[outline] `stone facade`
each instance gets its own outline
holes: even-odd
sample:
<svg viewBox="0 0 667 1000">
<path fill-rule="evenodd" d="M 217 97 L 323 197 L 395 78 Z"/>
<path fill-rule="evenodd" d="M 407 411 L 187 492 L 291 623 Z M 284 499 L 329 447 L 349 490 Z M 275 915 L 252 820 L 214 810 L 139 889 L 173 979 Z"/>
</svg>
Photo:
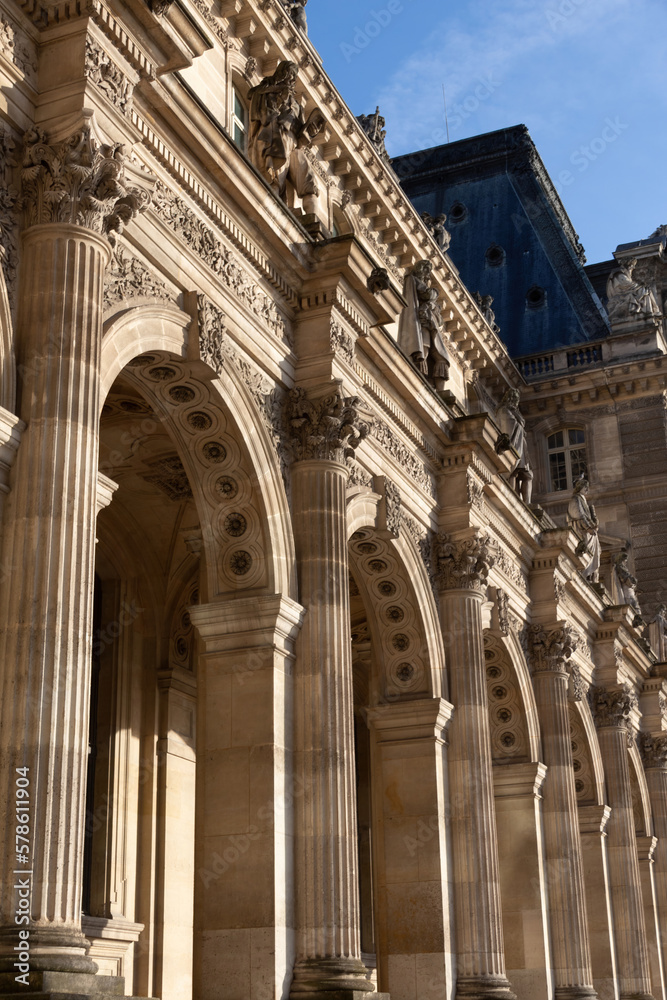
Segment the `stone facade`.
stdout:
<svg viewBox="0 0 667 1000">
<path fill-rule="evenodd" d="M 306 35 L 302 4 L 243 0 L 28 5 L 2 0 L 2 273 L 0 277 L 0 637 L 2 672 L 0 775 L 8 808 L 1 814 L 0 993 L 157 997 L 167 1000 L 357 1000 L 371 992 L 401 1000 L 642 996 L 663 1000 L 667 913 L 664 617 L 615 601 L 610 588 L 586 579 L 587 551 L 542 485 L 531 497 L 524 480 L 545 472 L 529 437 L 559 429 L 565 392 L 577 407 L 603 405 L 600 367 L 541 383 L 527 382 L 449 259 L 443 232 L 413 208 L 372 135 L 344 106 Z M 660 398 L 658 357 L 619 361 L 631 401 Z M 438 372 L 399 347 L 407 313 L 447 350 Z M 590 480 L 603 554 L 613 552 L 612 508 L 592 468 Z M 626 597 L 641 574 L 631 549 L 629 563 L 612 563 Z M 650 483 L 634 481 L 622 503 L 651 504 Z M 516 426 L 501 428 L 495 414 L 510 400 Z M 414 301 L 403 295 L 418 268 Z"/>
</svg>

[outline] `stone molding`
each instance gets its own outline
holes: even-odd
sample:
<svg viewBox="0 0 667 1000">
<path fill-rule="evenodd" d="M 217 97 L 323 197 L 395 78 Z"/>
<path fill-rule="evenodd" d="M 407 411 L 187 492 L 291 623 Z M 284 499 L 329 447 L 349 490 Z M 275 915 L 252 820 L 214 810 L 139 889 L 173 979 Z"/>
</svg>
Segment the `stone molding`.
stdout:
<svg viewBox="0 0 667 1000">
<path fill-rule="evenodd" d="M 63 140 L 49 143 L 43 130 L 32 128 L 25 134 L 22 168 L 22 203 L 26 228 L 47 223 L 73 224 L 107 236 L 114 242 L 116 233 L 120 234 L 126 224 L 150 203 L 150 191 L 145 187 L 131 186 L 126 176 L 126 158 L 122 144 L 99 144 L 93 136 L 91 125 L 87 122 Z"/>
<path fill-rule="evenodd" d="M 440 532 L 435 536 L 432 560 L 435 572 L 437 589 L 442 590 L 463 589 L 481 593 L 485 587 L 490 569 L 494 564 L 496 556 L 495 547 L 489 536 L 475 536 L 455 541 L 446 533 Z"/>
<path fill-rule="evenodd" d="M 14 154 L 16 143 L 8 126 L 0 125 L 0 260 L 7 288 L 11 307 L 13 303 L 19 258 L 18 243 L 18 222 L 19 190 L 15 183 L 15 170 L 17 163 Z"/>
<path fill-rule="evenodd" d="M 286 422 L 288 437 L 287 445 L 295 461 L 312 460 L 330 460 L 343 464 L 346 458 L 352 458 L 356 449 L 369 432 L 369 425 L 362 420 L 360 397 L 344 397 L 339 383 L 334 383 L 328 393 L 318 398 L 309 397 L 303 388 L 296 387 L 290 391 L 286 404 Z"/>
<path fill-rule="evenodd" d="M 608 690 L 602 687 L 592 686 L 589 691 L 589 696 L 594 717 L 597 728 L 619 728 L 629 730 L 631 713 L 637 704 L 637 697 L 631 692 L 619 689 L 615 690 Z"/>
<path fill-rule="evenodd" d="M 101 47 L 88 37 L 86 41 L 84 69 L 86 77 L 97 89 L 103 93 L 116 108 L 124 115 L 128 115 L 131 108 L 134 85 L 126 77 L 121 70 Z"/>
<path fill-rule="evenodd" d="M 641 733 L 638 742 L 640 751 L 645 769 L 652 768 L 660 768 L 667 769 L 667 733 L 659 736 L 652 736 L 647 733 Z"/>
<path fill-rule="evenodd" d="M 552 672 L 566 674 L 576 641 L 576 637 L 572 628 L 566 624 L 559 624 L 554 627 L 545 626 L 540 624 L 534 624 L 527 626 L 525 633 L 526 648 L 530 664 L 533 672 Z"/>
</svg>

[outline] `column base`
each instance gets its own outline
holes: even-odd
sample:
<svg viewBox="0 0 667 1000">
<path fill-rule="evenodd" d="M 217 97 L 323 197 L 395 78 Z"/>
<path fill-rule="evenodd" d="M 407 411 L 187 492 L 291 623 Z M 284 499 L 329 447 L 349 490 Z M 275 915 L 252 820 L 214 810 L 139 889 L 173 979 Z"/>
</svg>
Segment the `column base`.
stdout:
<svg viewBox="0 0 667 1000">
<path fill-rule="evenodd" d="M 638 992 L 640 993 L 626 993 L 620 992 L 620 1000 L 655 1000 L 652 994 L 648 993 Z"/>
<path fill-rule="evenodd" d="M 554 992 L 555 1000 L 590 1000 L 597 997 L 597 992 L 593 986 L 577 985 L 579 986 L 572 986 L 562 987 L 556 986 Z"/>
<path fill-rule="evenodd" d="M 124 993 L 125 982 L 123 977 L 103 976 L 88 974 L 46 971 L 39 971 L 31 968 L 26 980 L 22 975 L 18 983 L 16 978 L 22 974 L 19 969 L 9 972 L 0 972 L 0 996 L 6 1000 L 23 997 L 34 1000 L 57 1000 L 88 1000 L 93 997 L 97 1000 L 116 1000 L 121 997 L 125 1000 L 140 1000 L 140 998 L 125 998 Z"/>
<path fill-rule="evenodd" d="M 366 968 L 360 959 L 335 959 L 315 959 L 297 962 L 295 966 L 289 1000 L 345 1000 L 361 1000 L 374 991 L 373 984 L 368 981 Z"/>
<path fill-rule="evenodd" d="M 513 992 L 509 980 L 503 976 L 481 976 L 477 977 L 461 977 L 457 979 L 455 996 L 457 1000 L 516 1000 L 516 996 Z"/>
</svg>

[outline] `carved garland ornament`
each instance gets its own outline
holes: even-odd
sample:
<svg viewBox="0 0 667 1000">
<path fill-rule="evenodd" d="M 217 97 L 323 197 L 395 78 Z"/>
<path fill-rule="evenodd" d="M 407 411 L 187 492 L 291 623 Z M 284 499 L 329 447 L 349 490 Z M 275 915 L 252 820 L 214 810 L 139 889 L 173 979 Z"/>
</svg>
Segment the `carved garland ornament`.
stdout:
<svg viewBox="0 0 667 1000">
<path fill-rule="evenodd" d="M 496 554 L 495 547 L 489 536 L 481 537 L 477 536 L 457 541 L 452 540 L 450 536 L 441 532 L 434 538 L 432 560 L 435 572 L 438 590 L 459 589 L 467 589 L 481 592 L 486 585 L 489 572 L 494 563 Z"/>
<path fill-rule="evenodd" d="M 108 236 L 111 243 L 131 219 L 149 206 L 150 194 L 146 189 L 128 185 L 125 175 L 125 155 L 121 144 L 100 144 L 93 138 L 90 126 L 85 125 L 65 140 L 49 144 L 41 129 L 31 129 L 25 134 L 22 170 L 22 203 L 25 213 L 25 227 L 52 222 L 78 225 Z"/>
<path fill-rule="evenodd" d="M 344 397 L 340 386 L 336 385 L 332 392 L 318 399 L 309 398 L 305 391 L 299 387 L 292 389 L 286 402 L 286 417 L 289 435 L 288 446 L 295 461 L 314 459 L 327 459 L 343 463 L 346 458 L 352 458 L 356 449 L 369 432 L 369 426 L 361 419 L 360 410 L 361 402 L 358 397 Z"/>
<path fill-rule="evenodd" d="M 589 691 L 589 696 L 596 724 L 598 728 L 612 727 L 617 728 L 629 729 L 631 713 L 637 704 L 637 698 L 631 691 L 619 690 L 607 690 L 600 687 L 592 686 Z"/>
</svg>

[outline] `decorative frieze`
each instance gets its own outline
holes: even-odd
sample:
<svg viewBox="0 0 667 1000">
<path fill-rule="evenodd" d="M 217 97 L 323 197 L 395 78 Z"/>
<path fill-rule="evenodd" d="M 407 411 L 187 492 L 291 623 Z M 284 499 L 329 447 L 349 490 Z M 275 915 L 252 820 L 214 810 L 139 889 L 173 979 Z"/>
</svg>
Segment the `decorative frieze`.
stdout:
<svg viewBox="0 0 667 1000">
<path fill-rule="evenodd" d="M 13 63 L 24 76 L 26 80 L 33 88 L 36 86 L 38 65 L 35 46 L 31 40 L 12 22 L 4 14 L 0 12 L 0 53 Z"/>
<path fill-rule="evenodd" d="M 396 538 L 400 534 L 401 522 L 401 496 L 400 491 L 396 484 L 385 478 L 384 483 L 384 496 L 386 523 L 386 527 Z"/>
<path fill-rule="evenodd" d="M 510 558 L 502 548 L 499 548 L 495 558 L 495 567 L 517 586 L 523 593 L 527 594 L 528 588 L 526 578 L 524 574 L 517 563 L 516 559 Z"/>
<path fill-rule="evenodd" d="M 645 768 L 667 768 L 667 734 L 654 737 L 647 733 L 641 733 L 638 742 Z"/>
<path fill-rule="evenodd" d="M 18 223 L 17 212 L 19 193 L 14 181 L 14 170 L 17 165 L 14 155 L 15 143 L 10 131 L 4 126 L 0 125 L 0 259 L 9 296 L 12 304 L 18 265 Z"/>
<path fill-rule="evenodd" d="M 332 351 L 339 354 L 351 363 L 354 359 L 354 339 L 350 333 L 338 322 L 334 319 L 331 319 L 330 328 L 330 344 Z"/>
<path fill-rule="evenodd" d="M 553 672 L 566 673 L 570 658 L 573 652 L 576 639 L 574 632 L 570 626 L 564 625 L 552 629 L 539 624 L 528 625 L 525 634 L 525 643 L 528 656 L 533 672 Z"/>
<path fill-rule="evenodd" d="M 112 242 L 130 220 L 147 208 L 150 201 L 150 192 L 145 188 L 129 185 L 125 173 L 125 156 L 122 144 L 100 144 L 94 139 L 89 125 L 85 125 L 64 140 L 50 144 L 40 129 L 32 128 L 25 134 L 22 170 L 22 205 L 25 211 L 25 227 L 47 223 L 74 224 L 108 236 Z"/>
<path fill-rule="evenodd" d="M 133 85 L 103 49 L 87 37 L 85 55 L 85 76 L 124 114 L 128 114 L 131 106 L 133 90 Z"/>
<path fill-rule="evenodd" d="M 104 308 L 108 309 L 114 305 L 135 298 L 148 298 L 161 301 L 172 301 L 174 297 L 164 282 L 150 271 L 140 260 L 129 253 L 125 247 L 117 243 L 113 251 L 111 261 L 105 273 L 104 298 Z"/>
<path fill-rule="evenodd" d="M 276 336 L 289 346 L 290 343 L 285 322 L 272 299 L 263 292 L 240 264 L 237 256 L 218 239 L 212 230 L 189 208 L 185 202 L 158 180 L 153 201 L 153 208 L 157 214 L 176 234 L 221 280 L 262 323 Z"/>
<path fill-rule="evenodd" d="M 313 400 L 300 386 L 292 389 L 286 402 L 286 418 L 289 437 L 288 447 L 296 461 L 315 459 L 326 459 L 343 463 L 346 458 L 352 458 L 356 449 L 369 432 L 369 425 L 363 421 L 361 413 L 361 402 L 358 397 L 344 397 L 340 385 L 336 384 L 329 393 Z"/>
<path fill-rule="evenodd" d="M 589 691 L 589 697 L 597 728 L 605 728 L 609 727 L 629 729 L 632 711 L 637 705 L 637 699 L 633 692 L 620 689 L 614 690 L 609 690 L 596 686 L 592 686 Z"/>
<path fill-rule="evenodd" d="M 390 426 L 382 420 L 377 419 L 371 424 L 370 433 L 388 452 L 396 461 L 398 465 L 432 497 L 436 499 L 436 489 L 432 477 L 428 471 L 426 465 L 415 456 L 414 452 L 407 447 L 398 437 Z"/>
<path fill-rule="evenodd" d="M 496 558 L 496 549 L 489 536 L 475 536 L 460 540 L 452 540 L 449 535 L 439 532 L 434 539 L 432 558 L 438 590 L 465 589 L 481 592 L 486 585 L 489 572 Z"/>
</svg>

